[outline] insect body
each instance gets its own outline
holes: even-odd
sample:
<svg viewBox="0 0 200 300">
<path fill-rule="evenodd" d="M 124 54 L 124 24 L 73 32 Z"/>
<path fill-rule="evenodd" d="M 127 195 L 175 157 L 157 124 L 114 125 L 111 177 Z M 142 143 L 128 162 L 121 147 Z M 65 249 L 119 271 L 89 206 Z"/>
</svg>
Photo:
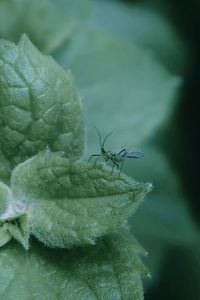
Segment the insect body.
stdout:
<svg viewBox="0 0 200 300">
<path fill-rule="evenodd" d="M 119 176 L 123 167 L 124 159 L 127 158 L 139 158 L 144 156 L 144 153 L 142 152 L 135 151 L 129 152 L 126 148 L 122 148 L 119 152 L 116 153 L 111 151 L 106 151 L 104 147 L 106 141 L 111 134 L 113 132 L 110 132 L 104 139 L 102 144 L 101 136 L 99 131 L 96 127 L 92 125 L 97 131 L 98 132 L 100 145 L 101 153 L 99 154 L 95 154 L 91 155 L 88 161 L 90 161 L 92 157 L 96 157 L 95 165 L 97 163 L 98 159 L 102 156 L 106 162 L 107 161 L 109 160 L 113 162 L 112 173 L 115 166 L 116 166 L 117 170 L 119 168 L 119 164 L 120 162 L 122 163 L 121 166 Z"/>
</svg>

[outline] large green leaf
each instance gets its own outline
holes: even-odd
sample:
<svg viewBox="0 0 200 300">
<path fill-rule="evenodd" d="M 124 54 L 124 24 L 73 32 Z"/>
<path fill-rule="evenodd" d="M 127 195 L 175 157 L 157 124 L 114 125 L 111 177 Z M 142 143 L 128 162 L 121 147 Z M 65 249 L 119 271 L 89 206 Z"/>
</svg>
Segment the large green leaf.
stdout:
<svg viewBox="0 0 200 300">
<path fill-rule="evenodd" d="M 116 131 L 112 138 L 112 148 L 133 144 L 137 147 L 154 134 L 159 127 L 169 118 L 175 106 L 181 81 L 179 77 L 171 75 L 153 56 L 151 52 L 145 50 L 124 39 L 115 37 L 97 30 L 83 27 L 82 31 L 75 37 L 72 43 L 57 56 L 59 62 L 73 69 L 80 93 L 83 97 L 86 107 L 86 115 L 87 125 L 93 123 L 105 134 L 112 130 Z M 97 135 L 93 128 L 88 131 L 88 148 L 90 152 L 97 151 Z"/>
<path fill-rule="evenodd" d="M 45 151 L 17 166 L 12 174 L 11 181 L 11 189 L 14 201 L 18 199 L 28 205 L 28 211 L 30 215 L 30 219 L 31 231 L 36 237 L 47 245 L 53 247 L 64 247 L 69 248 L 73 246 L 87 243 L 94 244 L 96 238 L 110 232 L 124 222 L 136 209 L 147 192 L 151 190 L 151 184 L 146 184 L 138 183 L 124 175 L 119 175 L 118 171 L 111 172 L 111 169 L 101 165 L 96 165 L 79 161 L 74 162 L 53 152 Z"/>
<path fill-rule="evenodd" d="M 68 40 L 72 33 L 75 23 L 74 19 L 72 19 L 64 13 L 49 1 L 47 0 L 37 0 L 33 1 L 29 0 L 0 0 L 0 38 L 2 38 L 17 42 L 20 37 L 22 33 L 26 33 L 30 38 L 37 46 L 40 50 L 46 52 L 50 52 L 58 48 L 64 41 Z"/>
<path fill-rule="evenodd" d="M 50 300 L 59 299 L 67 300 L 74 299 L 78 300 L 89 299 L 93 300 L 98 299 L 110 300 L 112 299 L 119 300 L 124 299 L 143 300 L 143 295 L 141 277 L 148 275 L 148 271 L 142 263 L 137 254 L 144 254 L 143 250 L 131 236 L 127 229 L 123 228 L 117 233 L 110 234 L 94 246 L 79 248 L 70 251 L 49 249 L 33 241 L 31 249 L 28 253 L 15 244 L 10 244 L 0 249 L 0 298 L 8 300 L 16 299 L 17 300 L 26 299 L 41 300 L 46 299 Z"/>
<path fill-rule="evenodd" d="M 2 40 L 0 42 L 0 142 L 0 150 L 7 161 L 11 162 L 12 167 L 35 154 L 42 149 L 48 147 L 54 151 L 63 150 L 67 156 L 75 159 L 80 156 L 83 150 L 83 131 L 82 106 L 79 98 L 76 93 L 73 82 L 71 72 L 66 72 L 58 66 L 52 58 L 41 54 L 33 45 L 27 37 L 23 35 L 18 45 Z"/>
<path fill-rule="evenodd" d="M 95 26 L 111 33 L 116 36 L 120 36 L 134 42 L 138 45 L 146 48 L 153 52 L 157 60 L 159 60 L 169 69 L 174 73 L 183 73 L 188 65 L 189 55 L 188 51 L 189 47 L 183 37 L 179 33 L 176 27 L 165 15 L 164 13 L 159 13 L 159 10 L 154 8 L 151 3 L 149 4 L 143 2 L 141 3 L 131 3 L 113 0 L 109 1 L 97 1 L 91 1 L 93 4 L 93 8 L 91 16 L 91 26 Z M 155 5 L 158 6 L 157 0 Z"/>
</svg>

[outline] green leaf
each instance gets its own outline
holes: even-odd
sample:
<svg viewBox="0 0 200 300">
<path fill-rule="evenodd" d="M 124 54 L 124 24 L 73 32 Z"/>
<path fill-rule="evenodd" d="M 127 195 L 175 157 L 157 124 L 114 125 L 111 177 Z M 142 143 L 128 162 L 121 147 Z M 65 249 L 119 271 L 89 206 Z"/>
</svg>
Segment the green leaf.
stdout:
<svg viewBox="0 0 200 300">
<path fill-rule="evenodd" d="M 60 10 L 48 0 L 37 0 L 33 1 L 29 0 L 0 0 L 0 38 L 2 38 L 17 42 L 20 37 L 22 33 L 26 33 L 34 43 L 41 51 L 46 52 L 52 52 L 63 44 L 72 34 L 75 23 L 74 19 L 72 19 Z"/>
<path fill-rule="evenodd" d="M 104 300 L 113 299 L 119 300 L 126 299 L 142 300 L 143 296 L 141 276 L 148 276 L 148 271 L 142 263 L 137 254 L 144 254 L 140 247 L 124 227 L 119 232 L 111 234 L 103 239 L 98 241 L 97 245 L 83 248 L 77 248 L 73 250 L 49 249 L 34 241 L 30 250 L 26 252 L 21 248 L 14 244 L 10 244 L 5 247 L 0 249 L 0 298 L 9 300 L 13 299 L 46 299 L 50 300 L 59 299 L 68 300 L 72 299 L 81 300 L 86 299 L 95 300 L 100 299 Z"/>
<path fill-rule="evenodd" d="M 63 150 L 66 156 L 75 159 L 80 156 L 83 150 L 83 131 L 82 106 L 79 98 L 76 93 L 73 82 L 71 72 L 65 73 L 63 69 L 58 66 L 52 58 L 41 54 L 33 45 L 27 37 L 23 35 L 18 45 L 2 40 L 0 42 L 0 142 L 0 149 L 5 159 L 11 163 L 12 167 L 37 153 L 42 149 L 48 147 L 54 151 Z"/>
<path fill-rule="evenodd" d="M 124 175 L 119 175 L 118 171 L 111 173 L 111 169 L 101 165 L 96 165 L 78 161 L 75 162 L 63 157 L 59 154 L 47 151 L 45 151 L 17 166 L 13 172 L 11 179 L 11 188 L 14 198 L 23 200 L 28 205 L 30 214 L 31 230 L 36 237 L 47 245 L 53 247 L 70 247 L 89 243 L 94 244 L 96 238 L 110 232 L 124 222 L 136 209 L 147 192 L 151 191 L 151 184 L 146 184 L 138 183 Z"/>
<path fill-rule="evenodd" d="M 10 190 L 4 183 L 0 182 L 0 215 L 5 211 L 10 198 L 11 198 L 11 194 Z"/>
<path fill-rule="evenodd" d="M 175 74 L 182 74 L 185 70 L 189 60 L 189 48 L 183 37 L 179 33 L 171 20 L 166 17 L 164 13 L 159 13 L 159 10 L 154 8 L 143 1 L 139 3 L 130 3 L 123 1 L 94 1 L 93 6 L 93 13 L 91 17 L 91 26 L 99 28 L 111 33 L 116 36 L 122 37 L 134 42 L 136 44 L 153 52 L 155 57 L 159 60 L 170 70 Z M 157 7 L 158 3 L 156 3 Z"/>
<path fill-rule="evenodd" d="M 28 249 L 29 245 L 30 229 L 27 208 L 26 204 L 18 200 L 14 199 L 10 189 L 4 184 L 0 181 L 0 247 L 6 244 L 13 236 L 17 240 L 23 245 L 25 249 Z"/>
<path fill-rule="evenodd" d="M 7 183 L 9 182 L 10 174 L 11 170 L 9 162 L 6 159 L 2 153 L 0 149 L 0 181 L 5 182 L 3 183 Z"/>
<path fill-rule="evenodd" d="M 134 164 L 134 171 L 132 162 L 125 164 L 125 170 L 129 176 L 133 176 L 139 180 L 146 180 L 146 178 L 150 179 L 154 184 L 155 188 L 149 196 L 150 201 L 146 201 L 133 220 L 133 223 L 137 222 L 137 229 L 144 233 L 144 230 L 148 229 L 148 234 L 155 235 L 172 243 L 194 243 L 197 236 L 195 224 L 189 211 L 189 207 L 183 189 L 179 176 L 169 163 L 166 156 L 158 147 L 152 146 L 147 146 L 144 148 L 146 155 L 140 162 Z M 143 221 L 143 227 L 138 224 L 141 223 L 141 218 Z"/>
<path fill-rule="evenodd" d="M 83 27 L 83 30 L 75 37 L 73 42 L 69 46 L 63 53 L 57 56 L 57 60 L 63 65 L 67 65 L 73 70 L 79 89 L 80 94 L 83 95 L 86 107 L 86 118 L 87 124 L 93 123 L 105 134 L 114 129 L 112 139 L 112 148 L 130 145 L 139 146 L 156 132 L 156 131 L 169 117 L 174 109 L 181 81 L 179 77 L 170 74 L 161 63 L 156 60 L 150 51 L 147 51 L 124 39 L 115 37 L 97 30 Z M 88 132 L 88 148 L 91 153 L 97 150 L 97 136 L 96 132 L 90 125 Z"/>
<path fill-rule="evenodd" d="M 18 242 L 22 244 L 23 248 L 24 247 L 27 251 L 29 247 L 30 229 L 29 222 L 28 218 L 26 214 L 24 214 L 19 217 L 15 219 L 12 219 L 10 222 L 6 220 L 6 222 L 2 222 L 1 215 L 0 218 L 0 246 L 2 246 L 8 242 L 9 242 L 11 238 L 15 238 Z"/>
<path fill-rule="evenodd" d="M 12 235 L 11 234 L 7 229 L 7 227 L 6 229 L 4 225 L 3 227 L 1 223 L 0 226 L 0 247 L 4 246 L 6 244 L 12 239 Z"/>
<path fill-rule="evenodd" d="M 61 9 L 65 11 L 68 16 L 71 16 L 76 19 L 77 22 L 80 23 L 79 25 L 85 21 L 87 21 L 91 13 L 93 6 L 93 2 L 90 0 L 83 0 L 85 1 L 79 0 L 59 0 L 55 2 L 60 8 Z"/>
<path fill-rule="evenodd" d="M 154 188 L 153 192 L 149 194 L 148 201 L 143 202 L 142 209 L 138 210 L 134 217 L 130 219 L 133 233 L 136 235 L 150 254 L 148 260 L 148 264 L 154 278 L 154 280 L 159 273 L 162 261 L 169 248 L 173 246 L 179 245 L 183 247 L 190 245 L 192 246 L 196 244 L 199 233 L 190 210 L 179 176 L 170 164 L 165 154 L 157 146 L 148 145 L 144 148 L 145 154 L 143 159 L 139 161 L 124 163 L 124 170 L 129 176 L 133 176 L 140 181 L 145 181 L 147 178 L 153 182 Z"/>
</svg>

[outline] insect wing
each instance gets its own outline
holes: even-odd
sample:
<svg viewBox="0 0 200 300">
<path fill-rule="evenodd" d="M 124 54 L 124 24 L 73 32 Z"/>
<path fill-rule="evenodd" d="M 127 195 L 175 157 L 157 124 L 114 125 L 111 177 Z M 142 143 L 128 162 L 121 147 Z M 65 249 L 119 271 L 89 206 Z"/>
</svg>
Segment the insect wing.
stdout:
<svg viewBox="0 0 200 300">
<path fill-rule="evenodd" d="M 118 156 L 122 157 L 126 156 L 126 155 L 128 152 L 126 148 L 124 148 L 120 149 L 120 150 L 115 152 Z"/>
<path fill-rule="evenodd" d="M 144 153 L 139 151 L 134 151 L 132 152 L 127 152 L 125 156 L 125 157 L 130 158 L 140 158 L 144 156 Z"/>
</svg>

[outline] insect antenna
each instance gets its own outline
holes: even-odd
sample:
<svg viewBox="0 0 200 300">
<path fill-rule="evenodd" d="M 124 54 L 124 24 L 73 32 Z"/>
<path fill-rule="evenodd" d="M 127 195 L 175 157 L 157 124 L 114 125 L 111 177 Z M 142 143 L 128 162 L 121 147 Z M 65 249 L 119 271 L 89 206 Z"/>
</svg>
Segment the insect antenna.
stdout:
<svg viewBox="0 0 200 300">
<path fill-rule="evenodd" d="M 107 139 L 112 133 L 111 131 L 110 133 L 105 136 L 107 137 L 105 137 L 103 142 L 102 147 L 104 150 L 104 146 Z"/>
<path fill-rule="evenodd" d="M 91 126 L 92 126 L 97 130 L 99 138 L 100 148 L 102 148 L 102 144 L 100 131 L 99 130 L 95 125 L 91 124 Z"/>
<path fill-rule="evenodd" d="M 91 124 L 91 126 L 92 126 L 97 130 L 99 138 L 100 146 L 101 149 L 105 148 L 104 147 L 104 145 L 107 139 L 112 133 L 111 131 L 109 134 L 107 134 L 103 141 L 103 143 L 102 143 L 100 131 L 99 130 L 95 125 Z"/>
</svg>

